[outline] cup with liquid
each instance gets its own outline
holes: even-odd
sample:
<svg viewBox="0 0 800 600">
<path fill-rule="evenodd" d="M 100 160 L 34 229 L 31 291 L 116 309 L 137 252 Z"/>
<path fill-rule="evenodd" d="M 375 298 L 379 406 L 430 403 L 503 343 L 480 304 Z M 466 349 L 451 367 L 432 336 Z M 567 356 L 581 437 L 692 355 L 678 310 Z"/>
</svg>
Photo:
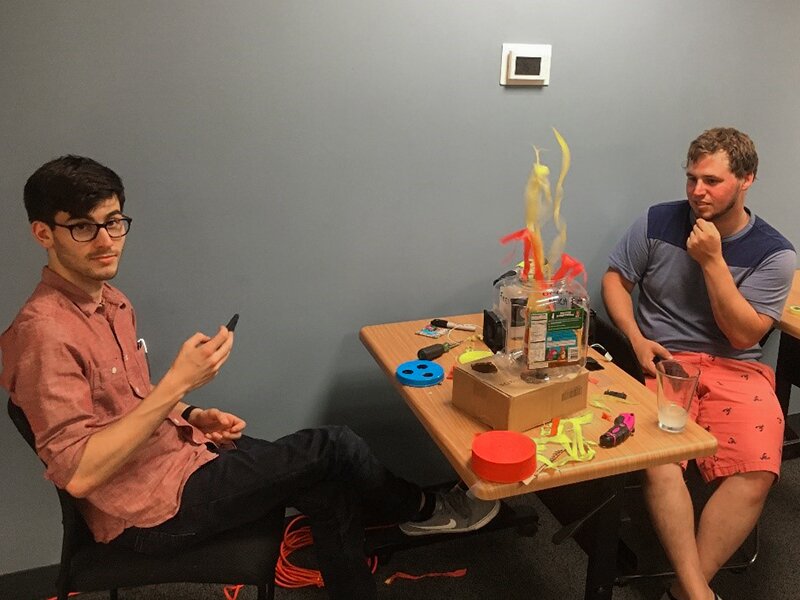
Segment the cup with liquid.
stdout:
<svg viewBox="0 0 800 600">
<path fill-rule="evenodd" d="M 672 359 L 660 360 L 656 365 L 658 388 L 657 395 L 659 428 L 672 433 L 678 433 L 684 430 L 695 394 L 701 370 L 696 366 Z"/>
</svg>

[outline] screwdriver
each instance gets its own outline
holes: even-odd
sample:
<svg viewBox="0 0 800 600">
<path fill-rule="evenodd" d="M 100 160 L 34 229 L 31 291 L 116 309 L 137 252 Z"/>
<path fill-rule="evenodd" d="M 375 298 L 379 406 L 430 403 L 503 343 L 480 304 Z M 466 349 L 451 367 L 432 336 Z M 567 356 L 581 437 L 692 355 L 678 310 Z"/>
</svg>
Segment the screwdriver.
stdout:
<svg viewBox="0 0 800 600">
<path fill-rule="evenodd" d="M 435 344 L 423 348 L 418 351 L 417 355 L 419 360 L 427 360 L 431 361 L 441 356 L 446 352 L 458 345 L 460 342 L 453 343 Z"/>
</svg>

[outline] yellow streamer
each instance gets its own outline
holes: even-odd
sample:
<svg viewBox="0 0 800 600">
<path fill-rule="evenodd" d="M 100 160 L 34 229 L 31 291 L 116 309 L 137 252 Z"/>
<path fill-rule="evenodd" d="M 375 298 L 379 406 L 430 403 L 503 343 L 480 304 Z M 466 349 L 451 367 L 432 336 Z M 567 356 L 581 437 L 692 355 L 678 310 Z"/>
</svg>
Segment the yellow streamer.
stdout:
<svg viewBox="0 0 800 600">
<path fill-rule="evenodd" d="M 567 143 L 558 131 L 552 128 L 562 153 L 561 169 L 555 190 L 555 199 L 553 198 L 549 181 L 550 169 L 541 162 L 540 149 L 534 146 L 535 158 L 526 186 L 525 194 L 526 212 L 526 227 L 530 234 L 533 253 L 532 259 L 535 263 L 536 273 L 542 273 L 546 279 L 550 278 L 565 248 L 567 236 L 566 223 L 561 220 L 560 210 L 564 194 L 563 186 L 571 161 L 571 154 Z M 545 256 L 543 240 L 543 229 L 552 214 L 557 234 L 550 246 L 549 251 Z"/>
<path fill-rule="evenodd" d="M 604 410 L 610 413 L 614 411 L 611 408 L 600 400 L 601 397 L 606 397 L 596 394 L 592 395 L 589 401 L 590 404 L 595 407 Z"/>
<path fill-rule="evenodd" d="M 551 424 L 542 427 L 541 436 L 533 439 L 539 448 L 549 444 L 560 444 L 563 449 L 563 454 L 555 453 L 559 457 L 555 460 L 551 460 L 541 454 L 537 454 L 537 461 L 549 468 L 557 470 L 569 462 L 583 462 L 591 460 L 596 455 L 595 442 L 585 439 L 582 431 L 582 427 L 592 422 L 594 415 L 591 411 L 579 416 L 560 420 L 556 433 L 552 433 Z"/>
<path fill-rule="evenodd" d="M 557 129 L 552 128 L 561 149 L 562 157 L 562 162 L 561 169 L 555 190 L 555 196 L 553 204 L 553 214 L 554 224 L 558 233 L 557 237 L 552 242 L 548 256 L 548 263 L 550 266 L 555 265 L 560 258 L 566 245 L 567 234 L 566 223 L 562 222 L 560 216 L 561 203 L 564 195 L 563 184 L 570 167 L 571 159 L 571 154 L 568 145 Z"/>
</svg>

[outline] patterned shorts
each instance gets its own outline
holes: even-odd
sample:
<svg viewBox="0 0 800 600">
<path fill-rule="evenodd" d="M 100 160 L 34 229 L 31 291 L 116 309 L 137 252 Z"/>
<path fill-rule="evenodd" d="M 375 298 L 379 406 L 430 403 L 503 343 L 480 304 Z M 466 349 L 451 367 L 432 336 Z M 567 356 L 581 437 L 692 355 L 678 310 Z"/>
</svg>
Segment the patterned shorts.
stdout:
<svg viewBox="0 0 800 600">
<path fill-rule="evenodd" d="M 738 473 L 757 471 L 767 471 L 779 476 L 784 432 L 784 417 L 776 395 L 774 373 L 769 366 L 756 362 L 717 357 L 708 354 L 692 352 L 676 352 L 672 358 L 700 367 L 700 376 L 696 398 L 690 410 L 690 417 L 718 439 L 718 448 L 715 455 L 696 459 L 698 467 L 706 482 Z M 647 384 L 653 391 L 657 389 L 656 379 L 647 378 Z"/>
</svg>

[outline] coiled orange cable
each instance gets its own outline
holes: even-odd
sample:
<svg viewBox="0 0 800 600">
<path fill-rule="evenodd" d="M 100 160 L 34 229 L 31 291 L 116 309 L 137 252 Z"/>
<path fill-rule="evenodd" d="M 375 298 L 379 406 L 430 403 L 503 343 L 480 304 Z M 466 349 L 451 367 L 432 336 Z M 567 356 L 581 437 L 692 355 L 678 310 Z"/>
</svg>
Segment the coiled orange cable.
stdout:
<svg viewBox="0 0 800 600">
<path fill-rule="evenodd" d="M 283 588 L 292 589 L 310 586 L 324 588 L 324 582 L 319 570 L 296 566 L 290 562 L 289 557 L 292 553 L 302 548 L 314 544 L 310 526 L 306 525 L 294 527 L 307 517 L 300 514 L 288 523 L 285 529 L 283 541 L 281 545 L 275 573 L 275 583 Z M 461 577 L 466 575 L 467 569 L 460 569 L 448 572 L 439 572 L 416 575 L 400 572 L 396 572 L 384 581 L 388 585 L 398 578 L 412 580 L 422 579 L 428 577 Z M 372 574 L 376 573 L 378 565 L 378 558 L 374 556 L 365 558 Z"/>
<path fill-rule="evenodd" d="M 292 589 L 310 586 L 324 588 L 324 581 L 318 570 L 297 566 L 291 563 L 289 557 L 293 552 L 313 544 L 313 539 L 309 525 L 297 526 L 302 520 L 307 518 L 303 515 L 298 515 L 287 524 L 281 545 L 275 573 L 275 583 L 283 588 Z M 365 558 L 373 574 L 376 570 L 378 565 L 377 557 Z"/>
</svg>

